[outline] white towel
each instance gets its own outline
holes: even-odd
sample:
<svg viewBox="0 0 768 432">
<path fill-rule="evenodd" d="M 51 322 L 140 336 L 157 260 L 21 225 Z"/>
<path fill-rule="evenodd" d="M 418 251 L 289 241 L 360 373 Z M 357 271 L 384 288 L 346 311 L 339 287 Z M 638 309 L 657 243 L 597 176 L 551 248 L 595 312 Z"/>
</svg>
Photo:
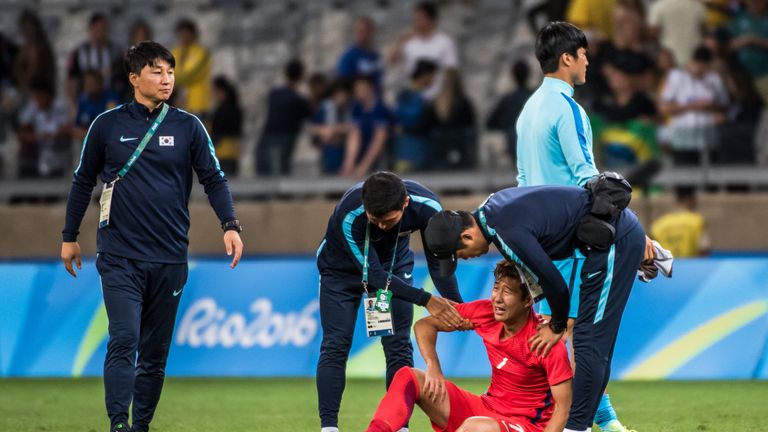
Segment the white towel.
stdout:
<svg viewBox="0 0 768 432">
<path fill-rule="evenodd" d="M 654 252 L 654 260 L 650 263 L 641 263 L 640 269 L 638 271 L 638 278 L 643 282 L 648 282 L 656 277 L 659 271 L 666 277 L 670 278 L 672 275 L 674 258 L 671 252 L 665 249 L 655 240 L 653 240 Z"/>
</svg>

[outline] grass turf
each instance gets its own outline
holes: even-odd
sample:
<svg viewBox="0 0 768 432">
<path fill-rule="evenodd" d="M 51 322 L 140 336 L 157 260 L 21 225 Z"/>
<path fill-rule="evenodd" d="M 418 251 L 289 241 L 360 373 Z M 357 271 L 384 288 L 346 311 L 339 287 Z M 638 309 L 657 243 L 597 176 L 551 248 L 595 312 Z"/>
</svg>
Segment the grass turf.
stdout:
<svg viewBox="0 0 768 432">
<path fill-rule="evenodd" d="M 163 395 L 151 429 L 156 432 L 192 430 L 209 431 L 318 431 L 315 384 L 311 379 L 176 379 L 167 379 Z M 613 382 L 609 388 L 612 400 L 621 420 L 627 425 L 641 432 L 738 431 L 768 431 L 765 421 L 765 404 L 768 399 L 768 382 L 745 382 L 718 381 L 714 382 Z M 103 388 L 99 379 L 38 379 L 32 380 L 0 380 L 0 431 L 28 432 L 51 431 L 106 431 L 108 426 L 103 406 Z M 341 410 L 340 425 L 343 431 L 363 431 L 383 393 L 383 382 L 379 380 L 349 380 Z M 431 431 L 425 416 L 416 408 L 410 431 Z M 459 385 L 477 393 L 483 392 L 488 380 L 474 380 L 455 380 Z"/>
</svg>

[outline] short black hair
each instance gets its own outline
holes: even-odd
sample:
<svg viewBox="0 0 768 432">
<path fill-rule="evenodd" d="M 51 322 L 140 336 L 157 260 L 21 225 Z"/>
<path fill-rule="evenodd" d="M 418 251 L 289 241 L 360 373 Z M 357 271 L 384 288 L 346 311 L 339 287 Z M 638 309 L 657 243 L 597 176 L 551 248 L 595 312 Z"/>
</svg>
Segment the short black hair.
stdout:
<svg viewBox="0 0 768 432">
<path fill-rule="evenodd" d="M 415 11 L 419 11 L 425 14 L 430 20 L 434 22 L 438 20 L 439 15 L 437 6 L 435 3 L 428 1 L 424 1 L 415 6 L 414 9 Z"/>
<path fill-rule="evenodd" d="M 698 62 L 706 64 L 710 64 L 713 59 L 713 55 L 711 51 L 705 46 L 698 46 L 694 51 L 692 55 L 692 60 Z"/>
<path fill-rule="evenodd" d="M 529 66 L 527 62 L 523 60 L 517 60 L 513 65 L 511 69 L 511 74 L 514 80 L 518 87 L 524 87 L 530 75 L 530 70 Z"/>
<path fill-rule="evenodd" d="M 579 48 L 588 48 L 587 40 L 583 31 L 574 25 L 566 22 L 556 21 L 548 24 L 540 30 L 537 36 L 535 46 L 535 53 L 544 74 L 556 72 L 559 66 L 559 61 L 562 54 L 567 53 L 573 56 L 577 56 Z"/>
<path fill-rule="evenodd" d="M 91 15 L 89 19 L 89 28 L 102 21 L 108 21 L 108 20 L 107 16 L 103 13 L 99 12 L 96 12 Z"/>
<path fill-rule="evenodd" d="M 300 81 L 303 77 L 304 73 L 304 65 L 302 61 L 298 59 L 291 59 L 286 65 L 284 71 L 285 77 L 291 82 L 296 82 Z"/>
<path fill-rule="evenodd" d="M 175 30 L 178 32 L 184 30 L 191 32 L 196 39 L 199 34 L 197 24 L 192 20 L 188 18 L 182 18 L 177 22 Z"/>
<path fill-rule="evenodd" d="M 473 226 L 474 222 L 474 218 L 471 213 L 466 211 L 460 210 L 456 211 L 461 218 L 462 224 L 462 229 L 465 230 Z"/>
<path fill-rule="evenodd" d="M 369 176 L 364 182 L 361 195 L 363 204 L 366 211 L 376 217 L 380 217 L 390 212 L 395 211 L 402 210 L 407 198 L 407 193 L 405 185 L 401 178 L 391 172 L 379 171 Z"/>
<path fill-rule="evenodd" d="M 675 197 L 677 202 L 681 202 L 691 200 L 696 198 L 696 187 L 689 185 L 678 185 L 675 189 Z"/>
<path fill-rule="evenodd" d="M 515 264 L 504 259 L 496 263 L 494 271 L 494 277 L 496 282 L 503 278 L 508 278 L 517 283 L 517 290 L 522 301 L 526 301 L 531 298 L 531 294 L 527 287 L 523 284 L 519 269 Z"/>
<path fill-rule="evenodd" d="M 435 74 L 437 72 L 438 66 L 434 61 L 427 59 L 419 59 L 416 64 L 412 73 L 411 74 L 411 79 L 418 79 L 425 75 Z"/>
<path fill-rule="evenodd" d="M 328 88 L 328 94 L 329 96 L 339 92 L 351 93 L 352 89 L 351 88 L 351 83 L 348 78 L 340 77 L 336 77 L 331 83 Z"/>
<path fill-rule="evenodd" d="M 124 58 L 124 67 L 127 74 L 133 73 L 140 74 L 142 69 L 146 66 L 155 67 L 158 60 L 165 61 L 173 68 L 175 68 L 175 59 L 172 53 L 166 48 L 160 44 L 153 41 L 145 41 L 133 46 L 126 51 Z"/>
<path fill-rule="evenodd" d="M 31 80 L 29 86 L 30 91 L 35 92 L 40 92 L 49 95 L 53 96 L 55 93 L 55 88 L 53 83 L 48 80 L 41 77 L 36 77 Z"/>
</svg>

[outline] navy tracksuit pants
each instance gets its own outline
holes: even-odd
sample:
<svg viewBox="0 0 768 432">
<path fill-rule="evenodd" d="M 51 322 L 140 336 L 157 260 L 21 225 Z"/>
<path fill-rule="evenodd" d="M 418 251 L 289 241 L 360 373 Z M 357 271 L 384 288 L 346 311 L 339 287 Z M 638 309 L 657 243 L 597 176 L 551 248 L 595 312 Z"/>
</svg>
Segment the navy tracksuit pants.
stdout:
<svg viewBox="0 0 768 432">
<path fill-rule="evenodd" d="M 598 405 L 610 378 L 611 360 L 622 316 L 644 252 L 645 236 L 642 226 L 638 224 L 606 251 L 590 250 L 586 256 L 581 272 L 581 289 L 579 299 L 578 317 L 574 326 L 573 345 L 575 365 L 573 388 L 573 401 L 566 427 L 575 430 L 584 430 L 591 427 Z"/>
<path fill-rule="evenodd" d="M 338 414 L 345 385 L 346 367 L 363 293 L 360 275 L 352 275 L 327 272 L 321 275 L 320 286 L 320 312 L 323 335 L 316 377 L 319 411 L 322 427 L 338 427 Z M 397 370 L 404 366 L 413 366 L 413 349 L 410 338 L 410 331 L 413 319 L 413 304 L 393 297 L 392 304 L 394 335 L 380 338 L 386 360 L 386 383 L 387 389 Z M 404 275 L 412 273 L 413 261 L 394 270 L 395 275 L 410 282 Z"/>
<path fill-rule="evenodd" d="M 188 272 L 187 264 L 166 264 L 141 261 L 100 253 L 96 263 L 101 279 L 104 300 L 109 322 L 109 338 L 104 366 L 104 380 L 106 409 L 112 425 L 121 422 L 127 423 L 129 406 L 133 402 L 132 415 L 134 431 L 147 431 L 159 400 L 164 380 L 166 362 L 171 343 L 178 305 Z"/>
</svg>

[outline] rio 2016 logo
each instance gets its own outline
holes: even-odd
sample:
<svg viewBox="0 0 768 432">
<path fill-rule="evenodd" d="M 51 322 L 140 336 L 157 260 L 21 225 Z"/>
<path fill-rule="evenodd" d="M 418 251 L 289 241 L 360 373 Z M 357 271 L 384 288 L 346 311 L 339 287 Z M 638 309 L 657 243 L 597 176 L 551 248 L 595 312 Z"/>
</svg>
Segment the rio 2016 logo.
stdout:
<svg viewBox="0 0 768 432">
<path fill-rule="evenodd" d="M 236 312 L 230 312 L 218 306 L 214 299 L 208 297 L 198 300 L 189 307 L 181 320 L 176 338 L 176 344 L 184 346 L 213 348 L 217 346 L 224 348 L 250 348 L 255 347 L 266 348 L 291 345 L 297 347 L 307 346 L 318 333 L 318 323 L 315 315 L 319 308 L 318 300 L 312 300 L 301 311 L 284 313 L 274 312 L 271 300 L 264 298 L 255 299 L 250 305 L 249 310 L 251 316 L 247 317 L 243 314 Z"/>
</svg>

